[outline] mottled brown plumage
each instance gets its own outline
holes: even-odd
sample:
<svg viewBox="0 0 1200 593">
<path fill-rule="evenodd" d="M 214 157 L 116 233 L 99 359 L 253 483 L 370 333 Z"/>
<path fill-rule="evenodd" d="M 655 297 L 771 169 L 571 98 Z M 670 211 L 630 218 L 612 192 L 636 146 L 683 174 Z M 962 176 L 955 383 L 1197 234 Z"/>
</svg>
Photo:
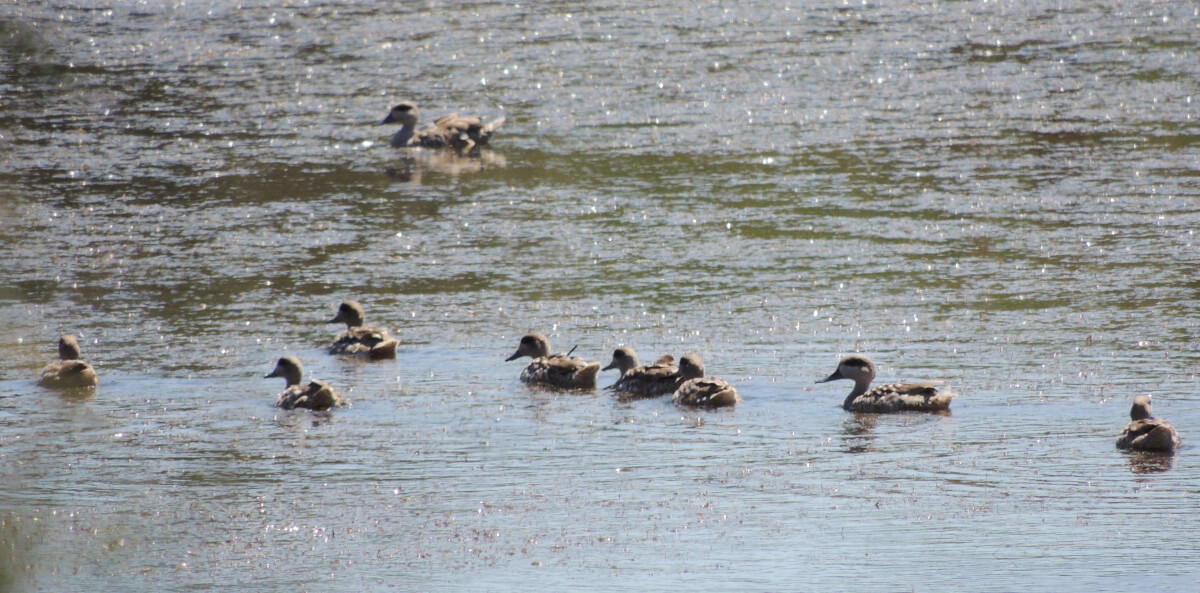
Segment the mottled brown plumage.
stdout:
<svg viewBox="0 0 1200 593">
<path fill-rule="evenodd" d="M 600 369 L 599 362 L 588 362 L 580 358 L 562 354 L 550 354 L 550 347 L 546 337 L 538 333 L 532 333 L 521 338 L 517 351 L 505 360 L 510 361 L 526 356 L 533 359 L 522 373 L 520 379 L 526 383 L 552 387 L 575 389 L 594 389 L 596 385 L 596 376 Z"/>
<path fill-rule="evenodd" d="M 42 370 L 39 384 L 47 388 L 64 389 L 94 387 L 98 382 L 98 377 L 93 367 L 87 362 L 81 359 L 81 352 L 77 339 L 72 335 L 64 335 L 60 337 L 58 347 L 60 360 L 51 363 Z"/>
<path fill-rule="evenodd" d="M 734 406 L 742 401 L 736 389 L 729 383 L 723 379 L 712 377 L 704 377 L 705 371 L 704 365 L 698 355 L 692 354 L 687 354 L 680 360 L 678 373 L 681 383 L 672 396 L 672 402 L 678 405 L 709 408 L 726 407 Z"/>
<path fill-rule="evenodd" d="M 621 375 L 616 382 L 606 388 L 615 392 L 640 397 L 654 397 L 673 393 L 682 381 L 672 356 L 666 355 L 651 365 L 640 365 L 636 352 L 631 347 L 626 346 L 615 349 L 610 364 L 600 370 L 618 369 Z"/>
<path fill-rule="evenodd" d="M 480 117 L 463 117 L 453 114 L 443 116 L 434 121 L 431 125 L 416 131 L 419 111 L 416 105 L 409 101 L 403 101 L 392 108 L 381 124 L 399 123 L 403 126 L 392 138 L 390 143 L 393 148 L 415 147 L 436 148 L 450 148 L 460 152 L 466 152 L 487 145 L 491 136 L 506 120 L 502 117 L 485 124 Z"/>
<path fill-rule="evenodd" d="M 302 365 L 296 357 L 286 356 L 279 359 L 274 370 L 264 378 L 283 377 L 286 382 L 286 389 L 277 397 L 276 406 L 284 409 L 303 408 L 315 410 L 325 410 L 346 405 L 347 401 L 328 384 L 322 381 L 314 380 L 306 385 L 301 385 L 303 373 Z"/>
<path fill-rule="evenodd" d="M 1181 447 L 1182 443 L 1178 434 L 1172 425 L 1165 420 L 1153 418 L 1151 400 L 1150 395 L 1140 395 L 1135 397 L 1130 413 L 1132 421 L 1126 425 L 1116 443 L 1116 448 L 1143 451 L 1156 451 L 1169 452 Z"/>
<path fill-rule="evenodd" d="M 395 359 L 398 341 L 391 338 L 386 329 L 365 325 L 365 315 L 362 307 L 357 301 L 344 301 L 339 307 L 337 315 L 326 323 L 345 323 L 347 327 L 328 348 L 328 352 L 335 355 L 362 356 L 372 360 Z"/>
<path fill-rule="evenodd" d="M 948 410 L 951 400 L 956 394 L 938 389 L 939 381 L 885 384 L 872 388 L 868 388 L 876 373 L 876 367 L 868 357 L 861 355 L 852 355 L 842 359 L 834 373 L 819 383 L 842 379 L 849 379 L 855 381 L 855 386 L 843 403 L 843 408 L 850 411 L 873 413 L 887 413 L 903 411 L 938 412 Z"/>
</svg>

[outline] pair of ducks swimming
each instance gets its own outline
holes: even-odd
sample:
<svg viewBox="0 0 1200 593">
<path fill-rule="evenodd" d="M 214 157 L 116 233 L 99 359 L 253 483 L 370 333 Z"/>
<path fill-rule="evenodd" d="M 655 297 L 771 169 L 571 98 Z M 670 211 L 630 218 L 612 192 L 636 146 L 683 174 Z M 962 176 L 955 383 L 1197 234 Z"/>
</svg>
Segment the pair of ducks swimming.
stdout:
<svg viewBox="0 0 1200 593">
<path fill-rule="evenodd" d="M 326 323 L 345 323 L 347 327 L 327 348 L 328 354 L 365 358 L 369 360 L 395 359 L 398 340 L 391 338 L 386 328 L 365 325 L 365 313 L 361 304 L 355 301 L 345 301 L 340 304 L 336 316 Z M 303 367 L 299 359 L 293 356 L 284 356 L 278 360 L 275 369 L 264 378 L 282 377 L 286 384 L 285 390 L 277 397 L 276 406 L 284 409 L 305 408 L 319 411 L 347 405 L 348 401 L 326 382 L 314 379 L 307 384 L 302 384 Z"/>
</svg>

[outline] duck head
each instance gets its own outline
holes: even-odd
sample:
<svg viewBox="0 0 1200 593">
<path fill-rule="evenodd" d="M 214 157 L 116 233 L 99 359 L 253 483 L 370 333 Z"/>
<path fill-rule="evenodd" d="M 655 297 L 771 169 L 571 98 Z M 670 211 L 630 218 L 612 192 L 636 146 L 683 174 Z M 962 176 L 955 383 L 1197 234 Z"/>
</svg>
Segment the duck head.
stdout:
<svg viewBox="0 0 1200 593">
<path fill-rule="evenodd" d="M 1130 412 L 1131 419 L 1135 421 L 1139 420 L 1152 418 L 1152 411 L 1151 396 L 1148 394 L 1136 396 Z"/>
<path fill-rule="evenodd" d="M 347 328 L 359 327 L 365 324 L 365 314 L 361 305 L 355 301 L 345 301 L 340 304 L 337 315 L 326 323 L 346 323 Z"/>
<path fill-rule="evenodd" d="M 302 365 L 298 358 L 291 356 L 286 356 L 279 359 L 276 366 L 273 371 L 263 378 L 284 377 L 288 387 L 299 384 L 302 381 L 303 371 Z"/>
<path fill-rule="evenodd" d="M 409 101 L 402 101 L 393 107 L 389 113 L 380 123 L 380 125 L 394 123 L 398 123 L 404 126 L 411 127 L 416 125 L 419 111 L 416 105 Z"/>
<path fill-rule="evenodd" d="M 530 333 L 521 338 L 518 348 L 506 361 L 511 361 L 526 356 L 533 358 L 540 358 L 549 356 L 550 348 L 547 338 L 543 335 L 539 333 Z"/>
<path fill-rule="evenodd" d="M 59 356 L 61 360 L 76 360 L 81 358 L 81 350 L 75 335 L 61 335 L 58 345 Z"/>
<path fill-rule="evenodd" d="M 696 354 L 690 353 L 683 356 L 679 363 L 679 374 L 685 380 L 704 377 L 705 373 L 705 368 L 701 358 Z"/>
<path fill-rule="evenodd" d="M 639 366 L 639 361 L 635 351 L 630 347 L 624 346 L 616 349 L 613 354 L 610 364 L 601 370 L 617 369 L 623 375 L 632 368 Z"/>
<path fill-rule="evenodd" d="M 876 368 L 874 364 L 868 357 L 861 355 L 852 355 L 842 359 L 833 373 L 826 378 L 816 382 L 821 383 L 844 379 L 852 380 L 857 384 L 868 384 L 875 378 Z"/>
</svg>

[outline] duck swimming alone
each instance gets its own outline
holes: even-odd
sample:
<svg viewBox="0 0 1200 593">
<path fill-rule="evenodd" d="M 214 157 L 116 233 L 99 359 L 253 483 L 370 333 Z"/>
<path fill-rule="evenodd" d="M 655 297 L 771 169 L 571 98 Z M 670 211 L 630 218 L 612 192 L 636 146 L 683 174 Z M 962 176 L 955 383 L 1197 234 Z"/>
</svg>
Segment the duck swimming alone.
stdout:
<svg viewBox="0 0 1200 593">
<path fill-rule="evenodd" d="M 741 397 L 733 386 L 725 380 L 713 377 L 704 377 L 705 371 L 703 363 L 697 354 L 687 354 L 680 360 L 678 374 L 682 382 L 672 396 L 672 402 L 677 405 L 711 408 L 734 406 L 742 401 Z"/>
<path fill-rule="evenodd" d="M 60 360 L 51 363 L 44 368 L 39 381 L 39 385 L 50 388 L 63 389 L 91 387 L 97 385 L 98 377 L 92 365 L 81 359 L 81 352 L 77 339 L 72 335 L 64 335 L 60 337 L 58 347 Z"/>
<path fill-rule="evenodd" d="M 600 368 L 599 362 L 588 362 L 581 358 L 563 354 L 550 354 L 550 347 L 546 337 L 538 333 L 529 333 L 522 338 L 515 353 L 506 359 L 506 362 L 527 356 L 533 359 L 520 376 L 522 382 L 560 388 L 579 389 L 594 389 L 596 385 L 596 376 Z"/>
<path fill-rule="evenodd" d="M 365 315 L 362 307 L 357 301 L 344 301 L 339 307 L 337 315 L 326 323 L 345 323 L 347 327 L 328 348 L 328 352 L 335 355 L 364 356 L 372 360 L 395 359 L 398 340 L 392 339 L 385 328 L 365 326 Z"/>
<path fill-rule="evenodd" d="M 1180 447 L 1182 443 L 1178 433 L 1170 423 L 1165 420 L 1153 418 L 1152 413 L 1151 397 L 1147 395 L 1138 395 L 1134 399 L 1130 414 L 1132 420 L 1123 430 L 1116 442 L 1116 447 L 1120 449 L 1128 449 L 1140 451 L 1155 451 L 1170 452 Z"/>
<path fill-rule="evenodd" d="M 380 124 L 399 123 L 402 127 L 392 138 L 390 144 L 393 148 L 418 147 L 433 148 L 451 148 L 460 152 L 467 152 L 478 147 L 486 146 L 491 136 L 505 121 L 504 117 L 496 119 L 485 125 L 480 117 L 460 117 L 456 113 L 443 116 L 421 130 L 416 130 L 419 110 L 413 102 L 404 101 L 395 105 Z"/>
<path fill-rule="evenodd" d="M 301 385 L 303 370 L 300 360 L 293 356 L 286 356 L 279 359 L 275 368 L 271 373 L 267 374 L 264 378 L 284 377 L 286 384 L 286 389 L 278 396 L 275 406 L 285 409 L 302 408 L 316 410 L 325 410 L 346 405 L 346 400 L 325 382 L 314 380 L 307 385 Z"/>
<path fill-rule="evenodd" d="M 617 381 L 605 389 L 640 397 L 652 397 L 673 393 L 679 386 L 681 378 L 678 374 L 679 368 L 674 363 L 674 357 L 667 355 L 650 365 L 641 366 L 636 353 L 632 347 L 624 346 L 614 350 L 610 364 L 600 370 L 618 369 L 621 375 Z"/>
<path fill-rule="evenodd" d="M 834 373 L 817 383 L 822 383 L 840 379 L 847 379 L 855 381 L 855 386 L 843 403 L 843 408 L 849 411 L 873 413 L 887 413 L 903 411 L 935 412 L 948 410 L 952 399 L 957 394 L 947 391 L 939 391 L 936 387 L 941 381 L 910 383 L 898 383 L 882 385 L 869 389 L 870 384 L 876 374 L 876 366 L 868 357 L 861 355 L 852 355 L 842 359 Z"/>
</svg>

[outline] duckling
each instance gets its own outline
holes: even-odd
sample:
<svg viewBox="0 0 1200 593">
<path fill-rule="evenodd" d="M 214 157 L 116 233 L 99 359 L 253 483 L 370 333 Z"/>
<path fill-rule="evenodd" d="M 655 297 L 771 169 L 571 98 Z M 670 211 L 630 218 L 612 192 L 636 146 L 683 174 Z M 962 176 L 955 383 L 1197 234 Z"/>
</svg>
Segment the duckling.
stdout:
<svg viewBox="0 0 1200 593">
<path fill-rule="evenodd" d="M 58 344 L 60 360 L 51 363 L 44 368 L 38 384 L 48 388 L 63 389 L 92 387 L 98 384 L 98 377 L 92 365 L 81 359 L 81 351 L 76 337 L 72 335 L 62 335 Z"/>
<path fill-rule="evenodd" d="M 522 382 L 560 388 L 581 389 L 594 389 L 596 385 L 596 376 L 600 368 L 599 362 L 588 362 L 578 357 L 574 357 L 567 354 L 550 354 L 550 348 L 547 338 L 539 333 L 529 333 L 522 338 L 515 353 L 506 359 L 506 362 L 527 356 L 533 359 L 520 376 Z"/>
<path fill-rule="evenodd" d="M 279 359 L 273 371 L 263 378 L 283 377 L 286 382 L 286 389 L 279 395 L 275 405 L 283 409 L 304 408 L 315 410 L 326 410 L 333 407 L 341 407 L 347 404 L 346 400 L 327 383 L 317 380 L 313 380 L 307 385 L 301 385 L 303 373 L 303 368 L 299 359 L 293 356 L 286 356 Z"/>
<path fill-rule="evenodd" d="M 415 147 L 436 148 L 451 148 L 459 152 L 466 152 L 478 147 L 486 146 L 491 136 L 506 120 L 502 117 L 485 124 L 480 117 L 461 117 L 456 114 L 450 114 L 435 120 L 433 124 L 418 131 L 415 129 L 418 119 L 419 110 L 413 102 L 404 101 L 395 105 L 380 124 L 400 123 L 402 127 L 392 138 L 390 144 L 394 148 Z"/>
<path fill-rule="evenodd" d="M 902 411 L 936 412 L 948 410 L 951 400 L 956 394 L 949 391 L 939 391 L 936 387 L 941 381 L 910 383 L 887 384 L 868 389 L 876 374 L 876 366 L 868 357 L 861 355 L 852 355 L 842 359 L 834 373 L 817 383 L 822 383 L 840 379 L 854 380 L 855 385 L 848 397 L 844 401 L 842 407 L 848 411 L 874 413 L 888 413 Z"/>
<path fill-rule="evenodd" d="M 336 355 L 364 356 L 372 360 L 395 359 L 398 341 L 391 338 L 385 328 L 364 325 L 365 315 L 362 307 L 357 301 L 344 301 L 339 307 L 337 315 L 326 323 L 345 323 L 347 327 L 328 348 L 328 353 Z"/>
<path fill-rule="evenodd" d="M 1152 411 L 1151 398 L 1149 394 L 1136 396 L 1130 412 L 1132 421 L 1126 425 L 1116 443 L 1116 448 L 1143 451 L 1157 451 L 1170 452 L 1182 445 L 1181 439 L 1172 425 L 1165 420 L 1153 418 Z"/>
<path fill-rule="evenodd" d="M 620 378 L 605 389 L 640 397 L 652 397 L 674 393 L 681 381 L 673 356 L 667 355 L 650 365 L 640 366 L 637 355 L 633 348 L 626 346 L 615 349 L 610 364 L 600 370 L 618 369 L 621 374 Z"/>
<path fill-rule="evenodd" d="M 677 405 L 712 408 L 734 406 L 742 401 L 741 397 L 733 386 L 723 379 L 712 377 L 704 377 L 705 371 L 703 363 L 698 355 L 690 353 L 680 359 L 678 374 L 682 382 L 672 395 L 672 402 Z"/>
</svg>

